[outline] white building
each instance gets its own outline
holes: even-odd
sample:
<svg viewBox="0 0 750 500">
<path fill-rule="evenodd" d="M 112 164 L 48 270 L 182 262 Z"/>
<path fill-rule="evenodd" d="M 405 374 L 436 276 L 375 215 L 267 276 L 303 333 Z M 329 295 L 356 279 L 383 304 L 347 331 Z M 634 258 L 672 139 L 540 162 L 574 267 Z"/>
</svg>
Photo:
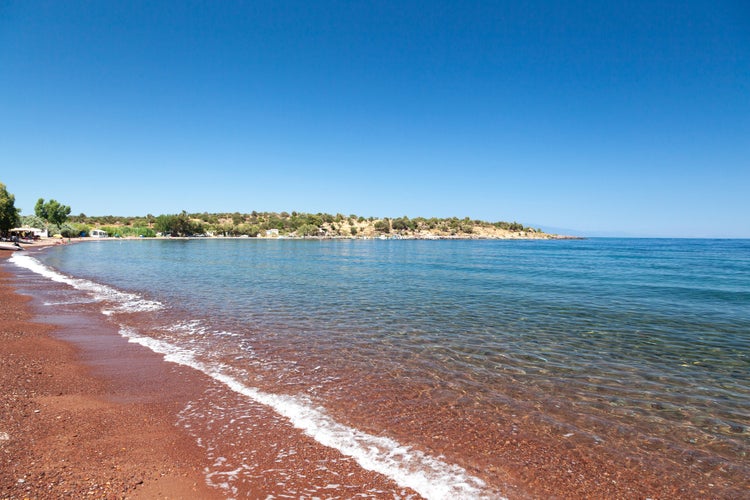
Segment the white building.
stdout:
<svg viewBox="0 0 750 500">
<path fill-rule="evenodd" d="M 105 231 L 98 229 L 92 229 L 89 233 L 91 238 L 104 238 L 108 237 L 108 233 Z"/>
</svg>

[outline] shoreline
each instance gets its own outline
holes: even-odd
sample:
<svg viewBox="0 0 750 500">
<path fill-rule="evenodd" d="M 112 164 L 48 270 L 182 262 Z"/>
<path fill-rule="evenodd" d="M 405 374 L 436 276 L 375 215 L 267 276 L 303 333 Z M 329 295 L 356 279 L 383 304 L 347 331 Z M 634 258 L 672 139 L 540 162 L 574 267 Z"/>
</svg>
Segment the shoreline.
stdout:
<svg viewBox="0 0 750 500">
<path fill-rule="evenodd" d="M 77 242 L 95 241 L 152 240 L 252 240 L 262 241 L 275 240 L 307 240 L 311 241 L 340 240 L 360 240 L 364 241 L 381 240 L 434 241 L 549 241 L 586 240 L 586 237 L 579 236 L 557 235 L 531 236 L 527 235 L 511 236 L 467 235 L 405 235 L 393 234 L 376 237 L 370 236 L 303 236 L 289 235 L 267 236 L 208 236 L 204 235 L 184 236 L 151 236 L 147 237 L 131 236 L 84 237 L 62 238 L 46 238 L 32 242 L 26 241 L 21 241 L 21 251 L 26 247 L 37 247 L 52 246 Z"/>
<path fill-rule="evenodd" d="M 3 365 L 0 415 L 0 498 L 50 497 L 93 495 L 110 498 L 189 498 L 258 497 L 290 490 L 349 496 L 377 491 L 384 496 L 419 496 L 376 473 L 363 470 L 351 458 L 313 441 L 265 406 L 256 405 L 194 369 L 172 363 L 147 348 L 128 342 L 101 313 L 99 304 L 54 307 L 42 306 L 45 298 L 68 298 L 68 288 L 34 276 L 8 268 L 2 260 L 13 253 L 0 252 L 0 359 Z M 669 464 L 657 460 L 634 464 L 625 441 L 597 449 L 574 448 L 572 440 L 543 433 L 516 433 L 511 430 L 488 442 L 476 441 L 479 447 L 487 446 L 486 460 L 479 460 L 470 470 L 494 482 L 510 498 L 587 496 L 593 498 L 667 497 L 691 495 L 728 498 L 742 490 L 742 484 L 728 484 L 701 476 L 690 461 Z M 239 491 L 220 490 L 206 472 L 228 452 L 238 449 L 250 451 L 257 464 L 239 483 Z M 194 409 L 221 405 L 241 411 L 245 423 L 240 427 L 226 422 L 204 426 L 211 412 L 194 413 L 191 432 L 177 421 L 190 405 Z M 299 478 L 280 487 L 274 469 L 297 473 Z M 452 436 L 469 436 L 470 427 Z M 339 490 L 322 492 L 329 485 L 337 485 Z"/>
<path fill-rule="evenodd" d="M 18 293 L 18 277 L 4 268 L 0 265 L 0 357 L 3 367 L 0 377 L 0 498 L 52 498 L 93 496 L 97 498 L 221 498 L 220 494 L 206 485 L 203 472 L 206 460 L 203 453 L 186 433 L 171 423 L 178 400 L 189 396 L 183 391 L 178 397 L 139 388 L 132 376 L 129 380 L 121 366 L 99 371 L 85 360 L 86 352 L 69 340 L 60 337 L 66 326 L 40 322 L 33 297 Z M 132 374 L 144 373 L 140 370 L 162 371 L 171 387 L 178 381 L 169 379 L 166 363 L 156 355 L 150 356 L 143 350 L 123 362 L 136 362 Z M 94 321 L 93 329 L 107 328 L 102 322 Z M 1 252 L 0 259 L 4 261 L 11 252 Z"/>
<path fill-rule="evenodd" d="M 43 299 L 67 297 L 68 287 L 31 276 L 28 283 L 24 271 L 16 273 L 5 260 L 14 252 L 0 252 L 0 388 L 0 499 L 84 497 L 136 499 L 172 499 L 265 498 L 296 491 L 310 497 L 335 494 L 345 497 L 423 498 L 414 491 L 377 472 L 364 469 L 351 458 L 318 443 L 269 409 L 252 402 L 196 369 L 165 360 L 163 355 L 123 337 L 99 310 L 99 303 L 57 307 L 47 310 Z M 247 451 L 253 457 L 255 472 L 229 486 L 225 479 L 239 471 L 222 471 L 223 455 L 239 449 Z M 211 397 L 242 410 L 244 423 L 218 420 L 210 414 Z M 196 408 L 209 404 L 209 413 L 192 415 Z"/>
</svg>

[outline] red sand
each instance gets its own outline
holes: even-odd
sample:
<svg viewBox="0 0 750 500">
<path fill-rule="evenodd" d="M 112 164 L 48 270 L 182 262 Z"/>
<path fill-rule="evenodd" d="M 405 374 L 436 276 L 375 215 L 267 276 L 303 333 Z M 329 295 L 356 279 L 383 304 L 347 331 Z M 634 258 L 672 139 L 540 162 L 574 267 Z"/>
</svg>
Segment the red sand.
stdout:
<svg viewBox="0 0 750 500">
<path fill-rule="evenodd" d="M 194 370 L 169 363 L 147 349 L 125 341 L 103 320 L 38 311 L 29 298 L 17 294 L 18 277 L 0 269 L 0 478 L 0 498 L 223 498 L 228 492 L 208 486 L 204 471 L 225 448 L 251 450 L 258 467 L 237 484 L 236 498 L 261 498 L 289 491 L 310 492 L 307 496 L 350 498 L 356 496 L 373 498 L 420 497 L 378 474 L 363 470 L 348 458 L 311 440 L 267 409 L 250 403 Z M 689 465 L 634 467 L 615 453 L 570 448 L 566 442 L 541 435 L 519 435 L 511 431 L 502 439 L 477 439 L 473 442 L 484 449 L 485 463 L 476 463 L 470 471 L 502 488 L 508 498 L 750 498 L 746 483 L 726 484 L 692 470 Z M 197 433 L 214 432 L 217 449 L 213 458 L 177 420 L 188 403 L 204 401 L 207 396 L 243 408 L 253 425 L 252 432 L 222 434 L 221 422 L 212 422 Z M 451 442 L 459 436 L 471 440 L 465 429 L 442 429 Z M 279 449 L 295 449 L 280 466 Z M 321 491 L 332 483 L 339 487 Z M 450 456 L 450 445 L 441 451 Z M 1 260 L 11 252 L 0 252 Z"/>
<path fill-rule="evenodd" d="M 34 322 L 27 298 L 14 293 L 12 277 L 0 271 L 0 388 L 0 498 L 221 498 L 218 492 L 207 487 L 202 472 L 205 460 L 201 449 L 173 425 L 177 400 L 147 401 L 133 395 L 127 386 L 115 388 L 103 378 L 92 376 L 91 370 L 80 362 L 80 354 L 73 346 L 52 337 L 54 327 Z"/>
<path fill-rule="evenodd" d="M 208 499 L 229 496 L 227 491 L 207 485 L 205 468 L 214 468 L 207 453 L 178 421 L 178 415 L 190 401 L 200 401 L 206 394 L 219 395 L 225 403 L 234 398 L 239 406 L 243 399 L 197 371 L 163 361 L 162 357 L 139 345 L 130 344 L 117 334 L 107 322 L 95 318 L 52 314 L 44 317 L 33 307 L 31 298 L 17 294 L 18 278 L 0 269 L 0 474 L 0 499 L 44 498 L 163 498 Z M 238 483 L 232 497 L 259 498 L 290 491 L 309 492 L 337 483 L 338 491 L 328 489 L 322 496 L 385 498 L 403 497 L 420 498 L 416 493 L 379 474 L 362 469 L 353 460 L 315 442 L 265 408 L 249 404 L 248 417 L 254 423 L 252 433 L 219 435 L 216 441 L 217 450 L 239 447 L 252 450 L 259 472 Z M 295 454 L 279 460 L 279 449 L 295 449 Z M 6 258 L 11 252 L 0 252 L 0 259 Z M 212 429 L 218 429 L 220 422 L 211 422 Z"/>
</svg>

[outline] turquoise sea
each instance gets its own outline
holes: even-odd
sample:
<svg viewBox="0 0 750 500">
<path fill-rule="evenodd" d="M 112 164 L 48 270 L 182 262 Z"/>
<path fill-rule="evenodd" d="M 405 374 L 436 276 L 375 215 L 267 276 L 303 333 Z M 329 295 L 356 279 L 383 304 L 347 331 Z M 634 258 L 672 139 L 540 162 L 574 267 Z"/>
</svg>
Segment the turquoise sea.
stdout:
<svg viewBox="0 0 750 500">
<path fill-rule="evenodd" d="M 582 455 L 598 448 L 627 467 L 684 475 L 684 480 L 723 486 L 717 497 L 748 492 L 750 437 L 750 240 L 604 239 L 550 241 L 453 241 L 177 239 L 173 240 L 101 241 L 55 247 L 34 255 L 17 253 L 12 262 L 42 279 L 57 281 L 71 290 L 55 306 L 90 301 L 119 326 L 121 334 L 166 355 L 168 360 L 196 367 L 253 402 L 267 406 L 320 441 L 430 497 L 492 497 L 503 493 L 503 480 L 487 471 L 502 470 L 504 458 L 499 445 L 512 437 L 561 443 Z M 245 458 L 239 453 L 216 466 L 236 471 Z M 228 485 L 242 481 L 242 472 L 224 475 Z"/>
</svg>

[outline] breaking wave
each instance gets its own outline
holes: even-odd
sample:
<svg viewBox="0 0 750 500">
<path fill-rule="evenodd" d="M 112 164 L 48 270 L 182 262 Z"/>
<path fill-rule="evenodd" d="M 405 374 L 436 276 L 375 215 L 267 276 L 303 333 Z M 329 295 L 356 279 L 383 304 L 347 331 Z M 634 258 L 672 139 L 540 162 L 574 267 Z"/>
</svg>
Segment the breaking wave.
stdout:
<svg viewBox="0 0 750 500">
<path fill-rule="evenodd" d="M 74 288 L 88 293 L 97 301 L 112 303 L 113 311 L 104 311 L 105 314 L 112 312 L 139 312 L 161 310 L 164 306 L 160 302 L 148 300 L 136 294 L 117 290 L 109 286 L 84 279 L 67 276 L 45 265 L 33 257 L 16 252 L 10 259 L 11 262 L 20 267 L 24 268 L 56 282 L 66 284 Z"/>
<path fill-rule="evenodd" d="M 204 361 L 210 358 L 210 337 L 217 334 L 231 336 L 232 332 L 207 332 L 197 321 L 172 326 L 172 330 L 189 331 L 192 344 L 187 348 L 162 340 L 142 335 L 132 328 L 121 325 L 120 334 L 130 342 L 139 344 L 163 356 L 164 360 L 195 369 L 211 377 L 233 391 L 273 410 L 320 444 L 335 449 L 352 458 L 363 468 L 380 473 L 392 479 L 401 486 L 411 488 L 427 499 L 503 498 L 489 490 L 482 480 L 469 474 L 464 468 L 444 462 L 440 457 L 434 457 L 386 437 L 372 435 L 337 422 L 321 407 L 304 397 L 269 393 L 242 383 L 239 377 L 231 375 L 232 367 L 217 361 Z M 55 282 L 65 284 L 89 294 L 94 300 L 106 303 L 108 308 L 101 310 L 106 316 L 114 312 L 143 312 L 164 309 L 163 303 L 145 299 L 139 295 L 121 291 L 107 285 L 65 275 L 45 265 L 33 257 L 16 253 L 9 261 Z"/>
</svg>

